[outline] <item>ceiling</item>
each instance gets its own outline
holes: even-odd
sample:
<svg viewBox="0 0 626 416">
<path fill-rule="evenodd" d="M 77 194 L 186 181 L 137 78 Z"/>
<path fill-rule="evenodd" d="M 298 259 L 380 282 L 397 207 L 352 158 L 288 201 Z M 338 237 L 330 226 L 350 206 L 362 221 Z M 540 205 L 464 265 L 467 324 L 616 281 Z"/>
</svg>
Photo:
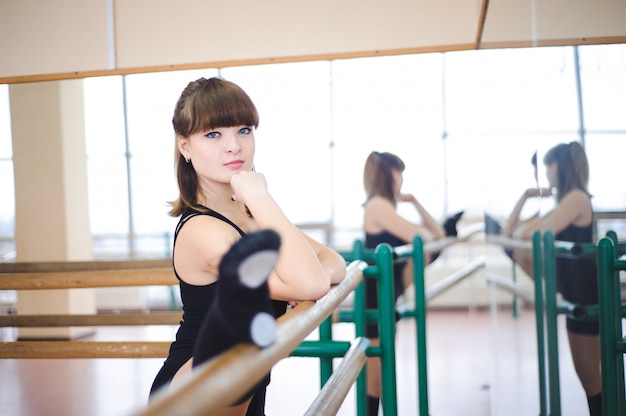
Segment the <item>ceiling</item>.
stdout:
<svg viewBox="0 0 626 416">
<path fill-rule="evenodd" d="M 0 83 L 18 83 L 199 68 L 402 54 L 500 48 L 626 43 L 626 0 L 391 0 L 318 0 L 312 3 L 301 0 L 230 0 L 226 2 L 209 2 L 203 0 L 57 0 L 53 2 L 0 0 Z"/>
</svg>

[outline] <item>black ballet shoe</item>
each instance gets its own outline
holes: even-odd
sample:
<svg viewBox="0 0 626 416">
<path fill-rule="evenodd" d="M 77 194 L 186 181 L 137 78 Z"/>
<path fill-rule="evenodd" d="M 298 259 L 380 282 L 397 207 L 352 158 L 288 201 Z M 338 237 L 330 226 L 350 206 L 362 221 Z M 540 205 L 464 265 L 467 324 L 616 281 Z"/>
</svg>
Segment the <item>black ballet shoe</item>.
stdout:
<svg viewBox="0 0 626 416">
<path fill-rule="evenodd" d="M 267 280 L 276 263 L 281 242 L 278 234 L 271 230 L 265 230 L 247 235 L 233 245 L 220 261 L 216 304 L 221 304 L 224 311 L 228 311 L 230 315 L 231 333 L 241 342 L 250 342 L 260 347 L 264 347 L 272 343 L 274 339 L 276 326 L 269 297 L 269 289 L 267 285 Z"/>
<path fill-rule="evenodd" d="M 489 214 L 485 213 L 484 215 L 485 223 L 485 233 L 492 235 L 499 235 L 501 231 L 502 227 L 496 220 L 492 218 Z M 504 251 L 507 256 L 514 262 L 515 262 L 513 249 L 506 249 L 505 247 Z"/>
<path fill-rule="evenodd" d="M 485 229 L 485 233 L 488 234 L 496 235 L 500 234 L 502 228 L 500 224 L 488 214 L 486 212 L 484 215 Z"/>
<path fill-rule="evenodd" d="M 442 252 L 439 251 L 431 253 L 429 261 L 428 265 L 429 264 L 433 263 L 440 255 L 441 253 Z"/>
<path fill-rule="evenodd" d="M 246 235 L 235 243 L 223 257 L 218 268 L 219 273 L 214 301 L 205 317 L 194 348 L 193 359 L 193 368 L 200 365 L 239 343 L 252 343 L 259 347 L 265 347 L 273 343 L 275 339 L 277 326 L 270 299 L 267 280 L 277 261 L 281 242 L 278 234 L 270 229 Z M 241 397 L 235 404 L 241 403 L 253 395 L 266 381 L 262 380 L 259 384 Z"/>
<path fill-rule="evenodd" d="M 379 407 L 380 399 L 381 398 L 368 395 L 367 396 L 367 409 L 366 415 L 369 416 L 377 416 L 379 412 Z"/>
<path fill-rule="evenodd" d="M 587 397 L 588 405 L 590 413 L 590 416 L 602 416 L 603 414 L 602 395 L 602 393 L 598 393 L 597 395 L 591 397 Z"/>
<path fill-rule="evenodd" d="M 443 225 L 443 226 L 446 236 L 450 236 L 455 237 L 458 235 L 457 230 L 457 224 L 460 219 L 463 215 L 465 211 L 460 211 L 452 216 L 446 219 L 446 220 Z"/>
<path fill-rule="evenodd" d="M 280 246 L 280 237 L 276 232 L 269 230 L 248 234 L 234 244 L 223 257 L 220 263 L 215 299 L 204 320 L 194 352 L 194 366 L 213 357 L 238 343 L 247 342 L 263 347 L 271 344 L 275 338 L 276 324 L 272 311 L 267 280 L 277 260 Z"/>
</svg>

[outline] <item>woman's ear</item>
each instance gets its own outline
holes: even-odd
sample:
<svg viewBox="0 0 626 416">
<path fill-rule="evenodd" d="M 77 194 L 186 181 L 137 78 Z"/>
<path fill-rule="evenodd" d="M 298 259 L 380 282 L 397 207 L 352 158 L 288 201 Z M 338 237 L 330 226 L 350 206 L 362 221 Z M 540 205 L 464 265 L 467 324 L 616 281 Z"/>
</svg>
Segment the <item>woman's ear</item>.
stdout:
<svg viewBox="0 0 626 416">
<path fill-rule="evenodd" d="M 181 135 L 177 135 L 177 143 L 178 149 L 182 156 L 187 160 L 190 158 L 189 151 L 189 145 L 188 138 L 185 137 Z"/>
</svg>

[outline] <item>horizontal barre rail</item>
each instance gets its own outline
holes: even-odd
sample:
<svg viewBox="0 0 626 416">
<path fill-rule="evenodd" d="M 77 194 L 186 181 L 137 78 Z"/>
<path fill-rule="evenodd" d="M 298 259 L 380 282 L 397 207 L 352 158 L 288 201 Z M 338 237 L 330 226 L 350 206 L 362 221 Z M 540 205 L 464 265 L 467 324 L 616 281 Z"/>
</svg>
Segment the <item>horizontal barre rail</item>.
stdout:
<svg viewBox="0 0 626 416">
<path fill-rule="evenodd" d="M 179 324 L 182 316 L 181 312 L 158 312 L 156 313 L 140 313 L 106 314 L 70 315 L 16 315 L 0 316 L 0 327 L 60 327 L 83 326 L 121 326 L 154 325 L 175 325 Z"/>
<path fill-rule="evenodd" d="M 262 350 L 251 344 L 239 344 L 197 368 L 178 383 L 155 395 L 146 408 L 135 414 L 147 416 L 165 415 L 190 416 L 212 414 L 227 407 L 261 380 L 271 369 L 275 363 L 286 357 L 315 329 L 324 321 L 359 284 L 363 278 L 363 271 L 368 265 L 362 261 L 354 261 L 347 265 L 346 276 L 342 282 L 334 287 L 322 298 L 316 302 L 307 301 L 301 303 L 280 318 L 275 342 Z"/>
<path fill-rule="evenodd" d="M 0 263 L 0 274 L 31 273 L 64 272 L 78 272 L 83 271 L 106 270 L 138 269 L 171 268 L 172 264 L 171 258 L 165 258 L 163 259 L 141 260 L 98 261 L 72 261 L 50 262 L 12 262 Z"/>
<path fill-rule="evenodd" d="M 179 284 L 170 265 L 165 268 L 153 268 L 109 270 L 98 270 L 55 272 L 0 273 L 0 290 L 31 290 L 111 287 L 144 286 L 169 286 Z"/>
<path fill-rule="evenodd" d="M 532 240 L 515 239 L 501 235 L 487 234 L 485 238 L 485 242 L 500 245 L 506 248 L 523 249 L 532 250 Z"/>
<path fill-rule="evenodd" d="M 512 293 L 529 302 L 534 303 L 534 296 L 533 292 L 527 289 L 520 287 L 519 284 L 514 282 L 508 278 L 488 272 L 486 275 L 486 278 L 488 282 L 493 284 L 500 288 L 504 289 Z"/>
<path fill-rule="evenodd" d="M 501 235 L 487 234 L 486 238 L 486 242 L 494 244 L 500 245 L 506 248 L 519 249 L 525 249 L 532 250 L 532 240 L 517 239 Z M 593 244 L 584 244 L 565 241 L 554 241 L 554 247 L 567 254 L 577 257 L 587 255 L 593 251 L 595 247 Z"/>
<path fill-rule="evenodd" d="M 469 276 L 479 269 L 485 266 L 485 257 L 481 257 L 469 263 L 458 271 L 454 272 L 443 279 L 427 288 L 425 295 L 427 301 L 431 300 L 465 278 Z"/>
<path fill-rule="evenodd" d="M 171 342 L 115 342 L 93 341 L 18 341 L 14 342 L 0 342 L 0 359 L 10 358 L 19 359 L 39 359 L 43 358 L 50 359 L 101 358 L 163 358 L 167 357 Z"/>
<path fill-rule="evenodd" d="M 484 224 L 480 223 L 467 227 L 458 233 L 460 234 L 455 237 L 445 237 L 437 240 L 426 242 L 423 244 L 424 253 L 431 253 L 439 251 L 457 243 L 467 241 L 474 235 L 484 230 Z M 407 245 L 398 246 L 393 249 L 394 253 L 400 256 L 407 256 L 412 254 L 413 250 L 413 244 L 405 244 Z"/>
<path fill-rule="evenodd" d="M 351 387 L 354 383 L 359 375 L 363 366 L 367 360 L 366 351 L 370 344 L 368 338 L 356 338 L 338 367 L 332 374 L 314 401 L 304 414 L 304 416 L 332 416 L 336 415 L 343 403 Z"/>
</svg>

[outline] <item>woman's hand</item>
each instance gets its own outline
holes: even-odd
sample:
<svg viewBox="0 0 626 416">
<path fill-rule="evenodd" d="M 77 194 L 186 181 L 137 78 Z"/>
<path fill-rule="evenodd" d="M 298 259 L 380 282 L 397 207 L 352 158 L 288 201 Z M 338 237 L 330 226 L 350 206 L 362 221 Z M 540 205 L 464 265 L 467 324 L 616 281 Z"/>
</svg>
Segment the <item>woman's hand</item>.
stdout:
<svg viewBox="0 0 626 416">
<path fill-rule="evenodd" d="M 410 202 L 414 203 L 417 202 L 417 201 L 413 194 L 399 194 L 397 198 L 397 201 L 404 202 Z"/>
<path fill-rule="evenodd" d="M 235 201 L 243 202 L 245 204 L 254 200 L 256 196 L 267 193 L 267 183 L 263 174 L 251 171 L 242 171 L 232 176 L 230 182 L 234 192 L 232 198 Z"/>
<path fill-rule="evenodd" d="M 539 188 L 541 189 L 534 188 L 530 188 L 526 190 L 524 195 L 526 198 L 541 197 L 551 196 L 552 194 L 551 189 L 547 188 Z"/>
</svg>

